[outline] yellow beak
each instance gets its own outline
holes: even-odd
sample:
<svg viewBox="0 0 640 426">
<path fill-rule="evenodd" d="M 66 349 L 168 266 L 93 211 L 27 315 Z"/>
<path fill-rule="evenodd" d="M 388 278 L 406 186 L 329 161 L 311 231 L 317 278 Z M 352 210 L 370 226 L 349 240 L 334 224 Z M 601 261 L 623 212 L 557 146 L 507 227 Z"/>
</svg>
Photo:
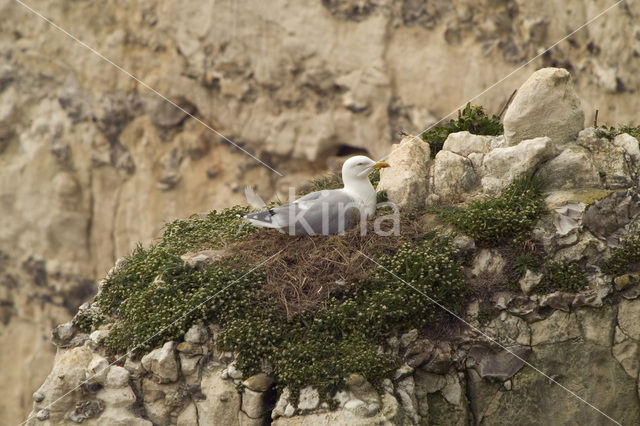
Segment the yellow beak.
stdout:
<svg viewBox="0 0 640 426">
<path fill-rule="evenodd" d="M 390 167 L 390 165 L 384 161 L 380 161 L 376 163 L 371 167 L 374 169 L 380 169 Z"/>
</svg>

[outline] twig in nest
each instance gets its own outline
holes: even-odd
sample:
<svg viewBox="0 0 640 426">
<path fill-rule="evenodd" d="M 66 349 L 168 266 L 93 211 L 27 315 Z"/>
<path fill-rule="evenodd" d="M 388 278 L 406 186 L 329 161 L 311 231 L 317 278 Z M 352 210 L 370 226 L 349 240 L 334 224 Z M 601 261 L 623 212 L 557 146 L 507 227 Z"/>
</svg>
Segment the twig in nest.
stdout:
<svg viewBox="0 0 640 426">
<path fill-rule="evenodd" d="M 594 119 L 594 128 L 597 128 L 598 126 L 598 117 L 599 111 L 600 110 L 596 109 Z"/>
</svg>

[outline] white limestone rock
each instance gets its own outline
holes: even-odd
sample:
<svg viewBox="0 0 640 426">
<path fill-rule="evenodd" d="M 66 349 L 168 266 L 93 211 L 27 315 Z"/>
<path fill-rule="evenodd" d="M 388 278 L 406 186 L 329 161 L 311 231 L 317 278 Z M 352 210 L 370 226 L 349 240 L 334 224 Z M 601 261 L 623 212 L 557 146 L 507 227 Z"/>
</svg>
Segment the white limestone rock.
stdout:
<svg viewBox="0 0 640 426">
<path fill-rule="evenodd" d="M 320 400 L 318 390 L 310 386 L 308 386 L 302 389 L 301 388 L 297 406 L 299 410 L 308 411 L 313 410 L 318 407 Z"/>
<path fill-rule="evenodd" d="M 586 148 L 576 145 L 571 145 L 564 150 L 557 156 L 542 166 L 536 174 L 542 179 L 543 190 L 548 191 L 568 189 L 573 189 L 592 188 L 600 186 L 600 177 L 590 152 Z"/>
<path fill-rule="evenodd" d="M 554 153 L 553 145 L 551 139 L 547 137 L 540 137 L 534 139 L 526 140 L 521 142 L 516 145 L 502 148 L 497 148 L 485 155 L 482 165 L 482 186 L 484 192 L 494 194 L 498 193 L 516 178 L 524 174 L 531 173 L 542 163 L 552 157 Z"/>
<path fill-rule="evenodd" d="M 561 145 L 575 139 L 579 131 L 583 129 L 585 119 L 580 100 L 575 91 L 569 72 L 565 69 L 555 68 L 544 68 L 532 74 L 529 78 L 519 89 L 504 117 L 504 134 L 509 145 L 514 145 L 522 141 L 543 136 L 547 136 L 552 139 L 554 144 Z"/>
<path fill-rule="evenodd" d="M 105 358 L 99 355 L 94 353 L 91 361 L 87 367 L 86 374 L 86 378 L 89 383 L 95 383 L 104 384 L 105 381 L 110 368 L 109 363 Z"/>
<path fill-rule="evenodd" d="M 154 350 L 150 352 L 142 358 L 142 366 L 148 371 L 150 371 L 159 378 L 161 382 L 172 382 L 178 380 L 178 367 L 175 352 L 175 343 L 170 341 L 165 343 L 162 347 Z"/>
<path fill-rule="evenodd" d="M 504 136 L 486 136 L 473 134 L 467 131 L 462 131 L 449 134 L 443 145 L 442 149 L 465 157 L 470 157 L 471 154 L 485 154 L 497 148 L 505 146 L 505 140 Z"/>
<path fill-rule="evenodd" d="M 109 368 L 104 385 L 110 388 L 121 388 L 129 385 L 129 381 L 130 374 L 127 369 L 116 365 L 114 365 Z"/>
<path fill-rule="evenodd" d="M 392 151 L 386 161 L 389 163 L 390 167 L 381 170 L 377 191 L 387 191 L 388 200 L 403 208 L 414 209 L 423 207 L 427 196 L 428 174 L 428 168 L 430 161 L 430 146 L 417 136 L 407 136 L 399 144 L 392 146 Z"/>
<path fill-rule="evenodd" d="M 441 198 L 447 199 L 453 196 L 468 193 L 475 189 L 479 183 L 479 178 L 474 169 L 472 162 L 466 157 L 448 151 L 442 150 L 435 157 L 432 173 L 433 183 L 433 187 L 430 192 L 436 194 Z"/>
</svg>

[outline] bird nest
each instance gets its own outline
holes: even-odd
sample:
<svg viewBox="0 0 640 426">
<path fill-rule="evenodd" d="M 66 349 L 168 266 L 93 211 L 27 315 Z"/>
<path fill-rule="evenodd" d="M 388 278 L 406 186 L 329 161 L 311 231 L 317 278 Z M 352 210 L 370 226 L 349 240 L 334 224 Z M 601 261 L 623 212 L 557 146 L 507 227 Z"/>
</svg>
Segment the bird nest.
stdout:
<svg viewBox="0 0 640 426">
<path fill-rule="evenodd" d="M 405 214 L 400 220 L 399 235 L 384 236 L 376 233 L 373 220 L 366 223 L 366 232 L 362 233 L 359 225 L 348 230 L 343 235 L 293 237 L 273 230 L 261 229 L 229 248 L 233 253 L 235 262 L 244 265 L 257 265 L 266 262 L 259 270 L 265 275 L 265 290 L 277 299 L 279 307 L 288 318 L 297 313 L 316 310 L 326 305 L 331 297 L 349 291 L 368 278 L 377 265 L 366 256 L 374 260 L 386 255 L 392 255 L 403 243 L 420 241 L 426 234 L 423 218 L 417 214 Z M 392 225 L 389 220 L 380 227 L 382 231 L 388 231 Z M 267 259 L 279 252 L 271 261 Z"/>
</svg>

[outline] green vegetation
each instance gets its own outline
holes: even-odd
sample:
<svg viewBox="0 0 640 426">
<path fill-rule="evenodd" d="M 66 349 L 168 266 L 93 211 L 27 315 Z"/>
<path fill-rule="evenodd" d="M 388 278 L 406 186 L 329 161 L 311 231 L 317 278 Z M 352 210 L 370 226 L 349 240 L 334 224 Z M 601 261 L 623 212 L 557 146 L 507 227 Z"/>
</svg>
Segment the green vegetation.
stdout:
<svg viewBox="0 0 640 426">
<path fill-rule="evenodd" d="M 218 324 L 223 328 L 216 342 L 220 349 L 237 353 L 237 367 L 247 376 L 257 373 L 266 358 L 274 365 L 278 386 L 288 386 L 295 392 L 307 384 L 315 385 L 326 397 L 340 388 L 350 373 L 361 373 L 374 384 L 378 384 L 398 366 L 399 360 L 376 350 L 390 332 L 411 327 L 420 327 L 437 319 L 441 309 L 395 277 L 400 278 L 453 311 L 458 311 L 467 292 L 462 268 L 457 261 L 457 252 L 447 239 L 430 236 L 402 245 L 390 254 L 380 258 L 381 268 L 369 263 L 369 277 L 325 300 L 314 309 L 303 310 L 288 317 L 278 307 L 274 295 L 265 289 L 264 267 L 251 270 L 258 265 L 245 265 L 231 257 L 203 266 L 193 267 L 182 261 L 180 255 L 190 251 L 226 247 L 233 253 L 233 247 L 254 232 L 253 228 L 240 226 L 238 215 L 247 210 L 235 208 L 168 224 L 161 240 L 149 248 L 138 247 L 109 277 L 94 303 L 100 310 L 99 316 L 111 324 L 110 332 L 101 343 L 114 354 L 131 350 L 139 356 L 169 340 L 180 341 L 191 326 L 198 322 Z M 75 320 L 77 325 L 87 332 L 99 325 L 93 306 L 89 311 L 79 313 Z"/>
<path fill-rule="evenodd" d="M 613 140 L 617 136 L 621 134 L 626 133 L 634 137 L 640 141 L 640 126 L 622 125 L 618 127 L 612 127 L 602 126 L 596 129 L 596 135 L 601 138 L 606 138 L 609 140 Z"/>
<path fill-rule="evenodd" d="M 526 270 L 530 270 L 535 272 L 540 269 L 540 262 L 538 258 L 529 252 L 524 252 L 517 255 L 514 260 L 512 267 L 514 271 L 519 277 L 523 276 L 526 272 Z"/>
<path fill-rule="evenodd" d="M 499 117 L 494 115 L 490 117 L 485 113 L 482 106 L 472 106 L 469 102 L 461 113 L 457 120 L 451 120 L 442 126 L 436 126 L 429 130 L 421 134 L 421 138 L 430 145 L 432 159 L 441 150 L 445 141 L 450 133 L 454 133 L 462 131 L 467 131 L 473 134 L 484 135 L 499 135 L 503 133 L 504 129 Z"/>
<path fill-rule="evenodd" d="M 542 280 L 534 290 L 538 293 L 542 294 L 551 292 L 555 290 L 560 290 L 568 292 L 577 292 L 588 284 L 584 271 L 579 265 L 574 262 L 563 261 L 549 261 L 544 266 L 544 272 Z"/>
<path fill-rule="evenodd" d="M 540 217 L 544 214 L 545 210 L 543 199 L 539 184 L 535 178 L 527 175 L 514 180 L 510 185 L 506 187 L 498 197 L 491 197 L 473 202 L 465 208 L 438 208 L 437 212 L 443 220 L 457 227 L 464 233 L 481 242 L 496 245 L 516 239 L 533 228 Z"/>
<path fill-rule="evenodd" d="M 636 234 L 627 238 L 620 247 L 614 248 L 611 251 L 611 256 L 598 264 L 605 274 L 617 276 L 629 272 L 632 266 L 638 264 L 640 261 L 640 234 Z"/>
</svg>

